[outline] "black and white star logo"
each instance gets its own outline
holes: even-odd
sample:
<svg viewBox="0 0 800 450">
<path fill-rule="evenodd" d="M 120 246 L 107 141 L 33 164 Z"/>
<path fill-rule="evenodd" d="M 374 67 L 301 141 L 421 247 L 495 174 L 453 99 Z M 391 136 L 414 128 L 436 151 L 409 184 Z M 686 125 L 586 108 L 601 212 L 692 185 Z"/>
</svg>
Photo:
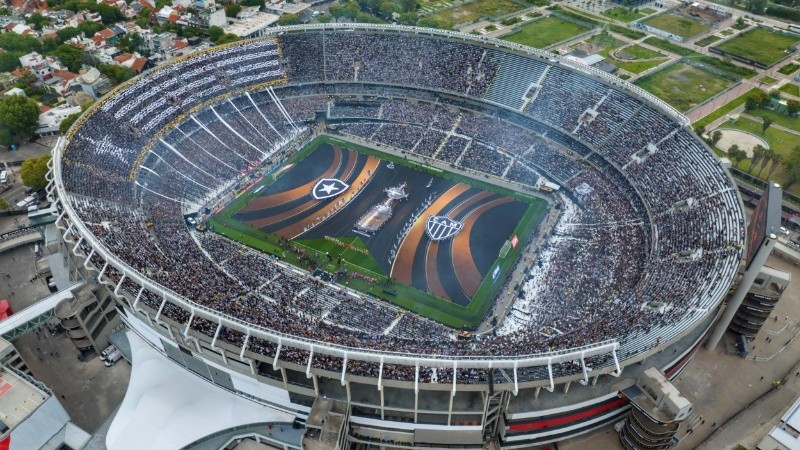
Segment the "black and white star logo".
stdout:
<svg viewBox="0 0 800 450">
<path fill-rule="evenodd" d="M 311 193 L 316 200 L 320 200 L 337 196 L 345 191 L 349 188 L 348 184 L 340 180 L 336 179 L 322 178 L 314 186 Z"/>
</svg>

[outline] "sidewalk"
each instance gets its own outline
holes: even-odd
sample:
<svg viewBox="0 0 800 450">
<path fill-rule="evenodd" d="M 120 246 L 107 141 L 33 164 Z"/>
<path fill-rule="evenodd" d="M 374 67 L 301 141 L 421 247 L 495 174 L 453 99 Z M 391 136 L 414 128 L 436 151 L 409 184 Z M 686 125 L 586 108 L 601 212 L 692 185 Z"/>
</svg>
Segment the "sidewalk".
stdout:
<svg viewBox="0 0 800 450">
<path fill-rule="evenodd" d="M 7 162 L 23 161 L 29 158 L 51 153 L 52 149 L 58 138 L 58 136 L 48 136 L 34 141 L 22 144 L 17 151 L 11 151 L 3 149 L 0 149 L 0 164 Z"/>
</svg>

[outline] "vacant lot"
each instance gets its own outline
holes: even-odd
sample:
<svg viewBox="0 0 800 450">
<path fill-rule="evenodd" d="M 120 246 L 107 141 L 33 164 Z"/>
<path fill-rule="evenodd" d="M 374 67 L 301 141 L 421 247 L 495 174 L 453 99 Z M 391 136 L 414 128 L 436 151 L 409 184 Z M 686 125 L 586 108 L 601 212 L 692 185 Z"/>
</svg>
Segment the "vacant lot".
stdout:
<svg viewBox="0 0 800 450">
<path fill-rule="evenodd" d="M 778 33 L 762 28 L 757 28 L 735 37 L 717 47 L 721 50 L 768 66 L 772 65 L 784 58 L 787 54 L 788 47 L 797 43 L 797 39 L 791 36 Z"/>
<path fill-rule="evenodd" d="M 627 47 L 611 52 L 615 64 L 622 69 L 632 73 L 637 74 L 663 63 L 669 58 L 662 54 L 638 45 L 632 45 Z"/>
<path fill-rule="evenodd" d="M 549 16 L 522 26 L 520 30 L 504 37 L 502 39 L 521 44 L 537 48 L 544 48 L 551 45 L 582 33 L 589 30 L 585 28 L 558 18 L 553 16 Z"/>
<path fill-rule="evenodd" d="M 711 27 L 696 20 L 670 13 L 667 13 L 654 16 L 642 22 L 645 24 L 682 37 L 687 38 L 694 36 L 710 29 Z"/>
<path fill-rule="evenodd" d="M 711 35 L 699 40 L 695 43 L 696 46 L 703 47 L 707 46 L 721 40 L 721 37 L 715 35 Z"/>
<path fill-rule="evenodd" d="M 696 106 L 727 88 L 733 83 L 729 80 L 685 63 L 676 63 L 664 69 L 637 80 L 635 84 L 659 97 L 680 111 L 686 111 Z"/>
<path fill-rule="evenodd" d="M 451 28 L 455 25 L 465 23 L 469 23 L 484 17 L 494 17 L 501 16 L 515 12 L 524 9 L 524 7 L 510 0 L 480 0 L 453 8 L 441 10 L 429 16 L 432 19 L 438 22 L 442 28 Z"/>
</svg>

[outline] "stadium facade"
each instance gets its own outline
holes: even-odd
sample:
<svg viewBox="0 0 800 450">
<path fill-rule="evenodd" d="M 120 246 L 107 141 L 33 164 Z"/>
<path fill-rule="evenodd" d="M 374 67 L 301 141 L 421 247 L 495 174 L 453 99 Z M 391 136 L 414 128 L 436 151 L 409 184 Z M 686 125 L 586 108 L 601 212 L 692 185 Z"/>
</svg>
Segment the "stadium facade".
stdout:
<svg viewBox="0 0 800 450">
<path fill-rule="evenodd" d="M 278 28 L 272 36 L 216 48 L 170 63 L 122 85 L 89 109 L 54 149 L 49 191 L 59 210 L 58 226 L 81 274 L 114 294 L 121 319 L 152 347 L 192 373 L 249 400 L 294 416 L 301 424 L 331 399 L 346 404 L 346 418 L 336 442 L 367 448 L 371 446 L 480 448 L 488 441 L 505 448 L 522 448 L 565 439 L 619 421 L 631 406 L 619 391 L 632 385 L 644 369 L 653 365 L 672 379 L 686 366 L 713 322 L 739 268 L 745 243 L 743 206 L 733 181 L 704 143 L 694 136 L 685 117 L 648 93 L 611 76 L 548 53 L 500 41 L 451 32 L 392 26 L 347 24 Z M 369 299 L 351 300 L 341 286 L 312 282 L 296 269 L 186 228 L 185 214 L 204 214 L 227 195 L 249 186 L 252 173 L 275 166 L 321 131 L 322 125 L 331 133 L 440 168 L 462 170 L 484 180 L 531 192 L 541 177 L 562 186 L 553 202 L 561 223 L 538 244 L 555 256 L 518 261 L 528 274 L 547 263 L 558 269 L 508 285 L 516 301 L 492 331 L 462 340 L 435 323 Z M 347 100 L 348 107 L 333 111 L 337 99 Z M 576 287 L 568 280 L 595 280 Z"/>
</svg>

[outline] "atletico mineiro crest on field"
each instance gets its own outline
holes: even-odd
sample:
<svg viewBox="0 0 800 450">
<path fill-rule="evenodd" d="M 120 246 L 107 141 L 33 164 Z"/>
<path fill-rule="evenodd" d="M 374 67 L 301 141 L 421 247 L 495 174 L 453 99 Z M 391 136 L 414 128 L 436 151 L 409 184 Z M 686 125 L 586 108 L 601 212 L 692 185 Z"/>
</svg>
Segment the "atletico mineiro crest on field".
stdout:
<svg viewBox="0 0 800 450">
<path fill-rule="evenodd" d="M 314 186 L 311 193 L 315 200 L 320 200 L 337 196 L 345 191 L 349 188 L 349 185 L 341 180 L 329 178 L 322 178 Z"/>
<path fill-rule="evenodd" d="M 429 216 L 426 222 L 426 232 L 430 239 L 434 241 L 446 240 L 456 235 L 463 227 L 463 223 L 449 218 L 445 216 Z"/>
</svg>

